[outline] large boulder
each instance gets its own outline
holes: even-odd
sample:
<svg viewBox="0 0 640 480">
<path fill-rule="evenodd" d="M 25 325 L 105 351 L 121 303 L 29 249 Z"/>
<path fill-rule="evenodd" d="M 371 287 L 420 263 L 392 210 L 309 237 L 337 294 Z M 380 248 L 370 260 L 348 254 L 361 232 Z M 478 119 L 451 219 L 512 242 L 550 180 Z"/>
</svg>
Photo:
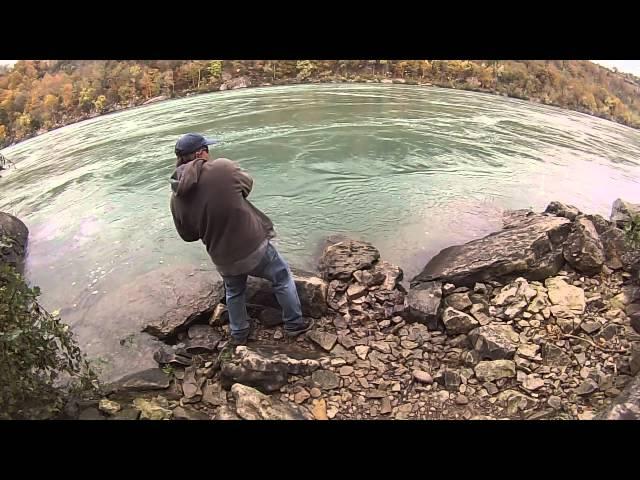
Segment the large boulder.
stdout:
<svg viewBox="0 0 640 480">
<path fill-rule="evenodd" d="M 171 338 L 181 331 L 185 331 L 191 325 L 210 316 L 216 306 L 224 297 L 224 289 L 222 281 L 215 281 L 214 273 L 195 271 L 189 276 L 179 279 L 171 275 L 159 277 L 154 284 L 158 294 L 154 298 L 157 303 L 154 309 L 158 314 L 145 324 L 142 330 L 162 340 Z M 151 297 L 153 292 L 147 292 Z M 148 313 L 145 317 L 149 317 Z"/>
<path fill-rule="evenodd" d="M 24 262 L 27 250 L 28 238 L 28 230 L 24 223 L 16 217 L 4 212 L 0 212 L 0 265 L 7 264 L 15 267 L 19 273 L 23 273 L 24 267 Z"/>
<path fill-rule="evenodd" d="M 286 403 L 264 394 L 250 387 L 239 384 L 232 385 L 231 391 L 235 399 L 236 407 L 236 414 L 241 418 L 245 420 L 301 420 L 310 419 L 298 407 L 292 404 Z"/>
<path fill-rule="evenodd" d="M 223 364 L 221 371 L 221 385 L 228 390 L 236 382 L 256 388 L 266 393 L 277 391 L 286 384 L 290 374 L 303 376 L 310 375 L 321 366 L 322 355 L 315 352 L 300 349 L 292 345 L 262 345 L 250 348 L 243 346 L 236 347 L 231 359 Z"/>
<path fill-rule="evenodd" d="M 318 318 L 322 316 L 327 310 L 327 291 L 328 287 L 326 282 L 312 273 L 298 269 L 292 268 L 293 277 L 301 304 L 303 315 Z M 264 307 L 279 308 L 279 304 L 276 297 L 273 292 L 272 284 L 267 280 L 255 277 L 249 277 L 247 281 L 247 285 L 245 296 L 247 303 L 250 304 Z"/>
<path fill-rule="evenodd" d="M 597 416 L 598 419 L 605 420 L 640 420 L 640 374 L 637 374 L 629 383 L 620 395 L 614 399 L 611 405 Z"/>
<path fill-rule="evenodd" d="M 429 329 L 437 329 L 438 318 L 442 297 L 442 282 L 425 282 L 409 290 L 407 297 L 408 309 L 408 315 L 409 319 L 426 325 Z"/>
<path fill-rule="evenodd" d="M 623 268 L 627 271 L 637 273 L 640 266 L 640 250 L 633 248 L 626 239 L 625 232 L 617 226 L 615 222 L 610 222 L 599 215 L 587 215 L 586 218 L 593 223 L 602 243 L 605 257 L 605 265 L 610 269 L 615 270 Z M 623 227 L 626 225 L 624 220 L 619 223 Z"/>
<path fill-rule="evenodd" d="M 329 245 L 325 249 L 319 263 L 319 267 L 324 279 L 328 281 L 335 280 L 340 280 L 349 281 L 355 271 L 369 269 L 380 259 L 380 253 L 374 246 L 367 242 L 354 240 L 345 240 L 340 242 Z"/>
<path fill-rule="evenodd" d="M 519 336 L 510 325 L 502 324 L 490 324 L 475 329 L 469 332 L 469 337 L 474 349 L 478 352 L 481 359 L 486 360 L 512 359 L 520 343 Z"/>
<path fill-rule="evenodd" d="M 617 199 L 612 206 L 612 210 L 610 219 L 614 224 L 620 228 L 623 228 L 630 223 L 633 217 L 640 215 L 640 204 L 634 204 L 621 199 Z"/>
<path fill-rule="evenodd" d="M 579 218 L 574 222 L 572 231 L 568 237 L 564 247 L 563 254 L 566 261 L 578 271 L 588 275 L 594 275 L 600 272 L 605 261 L 605 254 L 602 242 L 595 227 L 591 221 L 585 218 Z"/>
<path fill-rule="evenodd" d="M 165 390 L 170 387 L 171 377 L 160 368 L 152 368 L 127 375 L 104 387 L 107 393 L 133 392 L 159 390 Z"/>
<path fill-rule="evenodd" d="M 571 222 L 565 218 L 540 214 L 532 214 L 521 217 L 506 229 L 460 246 L 454 246 L 443 250 L 428 263 L 422 272 L 412 280 L 411 286 L 430 281 L 439 281 L 451 283 L 460 286 L 473 287 L 476 282 L 484 282 L 492 280 L 507 281 L 521 276 L 530 280 L 542 280 L 557 273 L 564 263 L 562 247 L 571 229 Z"/>
</svg>

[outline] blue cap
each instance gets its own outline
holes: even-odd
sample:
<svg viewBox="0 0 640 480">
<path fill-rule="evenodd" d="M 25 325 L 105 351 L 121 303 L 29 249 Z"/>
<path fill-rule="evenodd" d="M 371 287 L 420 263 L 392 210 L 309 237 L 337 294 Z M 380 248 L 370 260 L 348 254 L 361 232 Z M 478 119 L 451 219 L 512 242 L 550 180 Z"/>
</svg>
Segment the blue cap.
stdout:
<svg viewBox="0 0 640 480">
<path fill-rule="evenodd" d="M 217 144 L 219 141 L 212 139 L 208 139 L 201 135 L 194 133 L 187 133 L 179 138 L 175 146 L 175 151 L 176 155 L 187 155 L 196 151 L 205 146 Z"/>
</svg>

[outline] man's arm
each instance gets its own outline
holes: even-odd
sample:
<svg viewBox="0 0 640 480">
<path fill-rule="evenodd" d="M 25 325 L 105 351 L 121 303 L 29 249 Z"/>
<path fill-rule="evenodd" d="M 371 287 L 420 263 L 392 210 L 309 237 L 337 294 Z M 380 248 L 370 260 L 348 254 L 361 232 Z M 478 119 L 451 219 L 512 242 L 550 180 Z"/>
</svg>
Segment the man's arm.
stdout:
<svg viewBox="0 0 640 480">
<path fill-rule="evenodd" d="M 248 196 L 252 189 L 253 184 L 253 180 L 251 176 L 247 172 L 242 169 L 236 164 L 236 169 L 235 174 L 241 187 L 242 193 L 245 198 Z"/>
</svg>

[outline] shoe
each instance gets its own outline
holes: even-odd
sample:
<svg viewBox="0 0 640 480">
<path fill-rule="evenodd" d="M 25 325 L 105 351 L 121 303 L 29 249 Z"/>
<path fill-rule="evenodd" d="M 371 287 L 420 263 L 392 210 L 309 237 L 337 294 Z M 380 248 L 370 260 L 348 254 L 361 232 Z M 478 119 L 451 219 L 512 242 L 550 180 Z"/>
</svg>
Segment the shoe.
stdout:
<svg viewBox="0 0 640 480">
<path fill-rule="evenodd" d="M 285 330 L 286 336 L 290 338 L 294 338 L 310 330 L 314 327 L 315 323 L 315 319 L 303 319 L 304 322 L 302 326 L 296 329 L 292 330 Z"/>
<path fill-rule="evenodd" d="M 253 318 L 249 318 L 249 326 L 247 330 L 242 334 L 238 336 L 231 336 L 230 340 L 228 341 L 228 345 L 233 347 L 241 345 L 246 345 L 252 336 L 255 330 L 255 322 Z"/>
</svg>

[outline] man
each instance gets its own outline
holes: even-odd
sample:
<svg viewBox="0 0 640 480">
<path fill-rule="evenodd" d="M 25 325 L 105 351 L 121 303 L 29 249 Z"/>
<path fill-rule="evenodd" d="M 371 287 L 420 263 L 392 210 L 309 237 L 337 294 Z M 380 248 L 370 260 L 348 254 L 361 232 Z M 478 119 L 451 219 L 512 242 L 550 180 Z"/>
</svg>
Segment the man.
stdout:
<svg viewBox="0 0 640 480">
<path fill-rule="evenodd" d="M 251 332 L 245 301 L 246 280 L 248 275 L 264 278 L 272 282 L 275 295 L 282 309 L 285 333 L 290 337 L 295 337 L 311 329 L 314 320 L 302 318 L 300 302 L 290 269 L 287 264 L 270 241 L 274 234 L 272 221 L 247 200 L 253 185 L 253 179 L 233 161 L 222 158 L 210 160 L 208 146 L 218 142 L 190 132 L 179 138 L 175 146 L 176 168 L 170 180 L 173 193 L 170 204 L 175 226 L 181 238 L 189 243 L 201 239 L 225 283 L 227 308 L 229 312 L 231 336 L 231 345 L 245 345 Z"/>
</svg>

